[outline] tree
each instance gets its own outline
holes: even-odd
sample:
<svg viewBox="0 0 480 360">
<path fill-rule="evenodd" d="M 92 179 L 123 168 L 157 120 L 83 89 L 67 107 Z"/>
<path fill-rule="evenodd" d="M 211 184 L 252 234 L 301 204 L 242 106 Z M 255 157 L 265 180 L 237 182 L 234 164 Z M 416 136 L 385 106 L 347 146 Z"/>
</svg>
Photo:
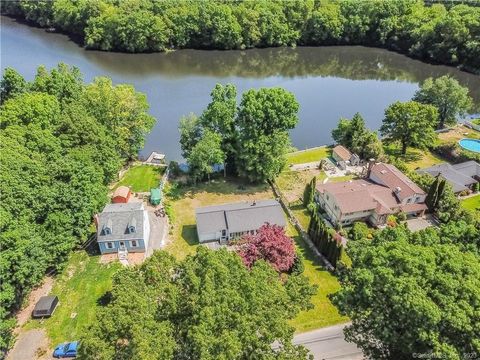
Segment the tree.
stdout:
<svg viewBox="0 0 480 360">
<path fill-rule="evenodd" d="M 435 79 L 431 78 L 426 79 L 414 96 L 412 100 L 425 104 L 429 104 L 435 106 L 438 111 L 438 128 L 440 129 L 445 127 L 445 125 L 452 125 L 456 123 L 458 115 L 465 115 L 472 105 L 472 100 L 468 93 L 468 88 L 461 86 L 457 80 L 447 75 Z"/>
<path fill-rule="evenodd" d="M 211 93 L 211 101 L 199 119 L 199 124 L 202 128 L 210 130 L 220 135 L 222 139 L 222 150 L 225 154 L 227 163 L 230 169 L 229 173 L 233 173 L 235 169 L 235 151 L 237 134 L 236 133 L 235 124 L 237 109 L 237 94 L 236 87 L 231 84 L 224 85 L 217 84 Z"/>
<path fill-rule="evenodd" d="M 440 180 L 439 176 L 436 176 L 435 179 L 430 186 L 427 195 L 425 199 L 425 203 L 428 207 L 430 211 L 434 212 L 436 209 L 438 205 L 439 195 L 439 188 Z"/>
<path fill-rule="evenodd" d="M 371 131 L 366 128 L 364 118 L 358 113 L 356 113 L 351 120 L 343 118 L 340 119 L 336 129 L 332 129 L 332 138 L 338 143 L 344 146 L 360 156 L 362 159 L 379 158 L 383 152 L 382 145 L 378 138 L 377 133 Z"/>
<path fill-rule="evenodd" d="M 464 354 L 478 352 L 479 331 L 477 325 L 480 300 L 480 257 L 472 253 L 460 251 L 455 244 L 440 244 L 430 235 L 437 231 L 433 229 L 425 231 L 425 238 L 419 242 L 416 235 L 412 234 L 403 226 L 378 231 L 372 240 L 362 240 L 350 243 L 347 249 L 353 265 L 345 271 L 341 279 L 342 289 L 333 296 L 333 301 L 342 314 L 349 316 L 353 323 L 345 329 L 346 340 L 355 342 L 368 358 L 381 359 L 411 359 L 413 354 L 434 354 L 436 358 L 461 359 Z"/>
<path fill-rule="evenodd" d="M 434 129 L 437 119 L 438 114 L 436 108 L 430 105 L 426 105 L 413 101 L 407 102 L 396 102 L 389 106 L 385 111 L 385 116 L 380 131 L 382 135 L 386 137 L 384 142 L 400 142 L 401 146 L 401 154 L 405 155 L 408 147 L 412 147 L 425 148 L 434 143 L 436 136 Z"/>
<path fill-rule="evenodd" d="M 98 311 L 97 319 L 90 328 L 85 331 L 80 341 L 79 359 L 118 359 L 122 358 L 151 359 L 153 352 L 158 359 L 213 359 L 224 358 L 235 359 L 260 358 L 302 359 L 307 357 L 307 351 L 301 346 L 292 345 L 293 329 L 288 323 L 300 310 L 309 308 L 308 303 L 314 290 L 302 275 L 288 276 L 282 281 L 275 270 L 263 261 L 259 261 L 248 269 L 237 254 L 223 249 L 215 251 L 200 247 L 195 254 L 179 262 L 165 252 L 156 252 L 140 267 L 122 270 L 114 276 L 110 303 Z M 281 345 L 275 349 L 271 348 L 274 341 Z M 132 309 L 132 300 L 136 304 Z"/>
<path fill-rule="evenodd" d="M 285 230 L 281 227 L 277 225 L 264 224 L 255 235 L 247 235 L 241 240 L 242 244 L 238 253 L 242 258 L 245 264 L 250 268 L 259 260 L 264 260 L 271 264 L 278 272 L 286 272 L 290 270 L 294 263 L 295 257 L 295 248 L 293 240 L 285 234 Z"/>
<path fill-rule="evenodd" d="M 24 78 L 15 70 L 13 68 L 7 67 L 4 71 L 2 79 L 0 83 L 0 104 L 5 102 L 8 99 L 22 93 L 26 90 L 27 84 Z"/>
<path fill-rule="evenodd" d="M 305 188 L 303 196 L 303 204 L 306 208 L 307 207 L 314 202 L 314 197 L 316 189 L 316 177 L 313 177 L 309 183 L 305 186 Z"/>
<path fill-rule="evenodd" d="M 202 130 L 199 124 L 199 121 L 196 115 L 192 113 L 188 114 L 190 115 L 185 116 L 180 119 L 179 127 L 180 137 L 180 144 L 182 152 L 182 155 L 185 159 L 189 157 L 190 153 L 201 137 L 202 133 Z"/>
<path fill-rule="evenodd" d="M 221 148 L 221 137 L 216 133 L 208 130 L 204 132 L 202 137 L 195 145 L 192 149 L 187 159 L 187 161 L 190 167 L 190 172 L 194 179 L 200 179 L 207 176 L 210 181 L 210 175 L 213 171 L 213 165 L 222 164 L 225 159 L 225 155 Z"/>
<path fill-rule="evenodd" d="M 288 130 L 294 128 L 298 121 L 298 112 L 299 106 L 293 94 L 281 88 L 263 88 L 259 90 L 250 90 L 244 93 L 240 104 L 237 118 L 238 134 L 238 148 L 236 156 L 237 169 L 240 175 L 246 177 L 251 181 L 263 181 L 275 178 L 282 170 L 286 163 L 285 155 L 288 149 L 289 141 Z"/>
</svg>

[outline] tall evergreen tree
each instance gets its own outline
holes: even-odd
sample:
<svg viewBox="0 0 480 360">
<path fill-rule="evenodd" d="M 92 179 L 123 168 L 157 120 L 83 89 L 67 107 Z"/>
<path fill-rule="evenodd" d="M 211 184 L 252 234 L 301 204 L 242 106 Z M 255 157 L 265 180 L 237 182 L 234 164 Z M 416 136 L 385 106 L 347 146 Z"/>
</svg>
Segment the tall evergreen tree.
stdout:
<svg viewBox="0 0 480 360">
<path fill-rule="evenodd" d="M 438 197 L 439 177 L 440 176 L 436 176 L 435 179 L 431 185 L 430 184 L 429 190 L 425 199 L 425 204 L 428 206 L 429 210 L 433 212 L 435 210 L 435 206 L 437 202 Z"/>
</svg>

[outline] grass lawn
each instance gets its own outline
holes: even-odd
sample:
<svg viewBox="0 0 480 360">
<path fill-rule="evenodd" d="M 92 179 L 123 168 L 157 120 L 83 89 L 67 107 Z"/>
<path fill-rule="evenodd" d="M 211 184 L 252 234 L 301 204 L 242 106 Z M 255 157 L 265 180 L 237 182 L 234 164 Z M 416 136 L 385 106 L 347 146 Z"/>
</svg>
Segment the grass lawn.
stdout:
<svg viewBox="0 0 480 360">
<path fill-rule="evenodd" d="M 65 341 L 77 340 L 84 328 L 93 322 L 97 307 L 100 306 L 102 296 L 111 289 L 112 283 L 112 275 L 122 266 L 117 262 L 105 265 L 99 263 L 99 256 L 90 256 L 84 251 L 73 252 L 64 270 L 55 280 L 54 286 L 51 293 L 59 297 L 59 304 L 52 317 L 42 321 L 32 320 L 25 324 L 25 328 L 45 328 L 53 346 Z M 76 312 L 76 317 L 72 317 Z"/>
<path fill-rule="evenodd" d="M 408 148 L 406 155 L 401 155 L 399 146 L 390 145 L 388 146 L 384 146 L 384 150 L 387 155 L 390 155 L 405 161 L 407 167 L 411 170 L 415 170 L 419 168 L 424 168 L 432 166 L 439 163 L 445 162 L 445 160 L 434 154 L 428 150 L 421 150 L 412 148 Z"/>
<path fill-rule="evenodd" d="M 133 192 L 146 192 L 153 188 L 158 187 L 160 179 L 164 172 L 165 168 L 161 167 L 146 165 L 135 165 L 130 168 L 124 175 L 120 181 L 115 185 L 115 188 L 122 185 L 131 187 Z"/>
<path fill-rule="evenodd" d="M 480 212 L 480 194 L 477 194 L 477 195 L 466 199 L 461 201 L 461 205 L 465 208 L 471 210 L 479 210 Z"/>
<path fill-rule="evenodd" d="M 473 129 L 468 128 L 464 125 L 460 125 L 447 132 L 438 134 L 439 142 L 444 143 L 457 142 L 464 138 L 469 138 L 480 139 L 480 132 Z"/>
<path fill-rule="evenodd" d="M 336 277 L 326 270 L 322 268 L 321 264 L 308 247 L 293 226 L 289 226 L 288 231 L 289 236 L 293 237 L 298 247 L 305 259 L 304 263 L 305 267 L 304 275 L 309 279 L 311 283 L 318 286 L 318 292 L 313 296 L 312 301 L 314 308 L 308 311 L 301 312 L 291 323 L 295 328 L 298 333 L 349 321 L 348 318 L 340 315 L 335 307 L 328 298 L 328 295 L 334 293 L 340 289 L 340 285 Z"/>
<path fill-rule="evenodd" d="M 289 202 L 295 202 L 302 198 L 305 186 L 315 175 L 317 178 L 317 183 L 322 183 L 326 177 L 325 173 L 317 169 L 311 169 L 313 170 L 296 171 L 284 170 L 276 180 L 277 185 Z"/>
<path fill-rule="evenodd" d="M 299 164 L 312 162 L 319 161 L 324 158 L 331 156 L 331 148 L 325 147 L 317 147 L 308 150 L 298 151 L 287 154 L 287 158 L 288 164 Z"/>
<path fill-rule="evenodd" d="M 189 186 L 181 187 L 173 191 L 167 192 L 166 203 L 169 208 L 170 222 L 172 226 L 170 237 L 171 242 L 164 248 L 179 259 L 183 259 L 186 255 L 194 253 L 198 242 L 196 231 L 195 208 L 202 206 L 250 200 L 270 199 L 275 198 L 268 184 L 258 185 L 251 185 L 232 179 L 227 179 L 221 178 L 213 180 L 209 183 L 201 183 L 194 186 Z"/>
</svg>

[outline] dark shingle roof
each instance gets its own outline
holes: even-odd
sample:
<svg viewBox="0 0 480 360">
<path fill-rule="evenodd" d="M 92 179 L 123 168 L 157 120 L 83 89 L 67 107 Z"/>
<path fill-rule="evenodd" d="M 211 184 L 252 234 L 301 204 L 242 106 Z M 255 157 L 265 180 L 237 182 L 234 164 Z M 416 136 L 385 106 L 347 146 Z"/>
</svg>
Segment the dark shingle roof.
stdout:
<svg viewBox="0 0 480 360">
<path fill-rule="evenodd" d="M 439 175 L 451 184 L 454 192 L 460 192 L 466 190 L 468 186 L 477 182 L 472 176 L 480 176 L 480 165 L 474 161 L 468 161 L 463 163 L 453 165 L 446 163 L 439 164 L 428 168 L 418 170 L 419 173 L 427 173 L 433 176 Z"/>
<path fill-rule="evenodd" d="M 266 223 L 274 224 L 282 226 L 286 225 L 285 217 L 280 204 L 275 200 L 262 200 L 254 202 L 241 202 L 204 207 L 196 209 L 197 230 L 199 234 L 206 234 L 227 229 L 231 232 L 240 232 L 259 228 Z"/>
<path fill-rule="evenodd" d="M 97 241 L 101 242 L 106 241 L 137 239 L 143 239 L 144 221 L 144 211 L 143 203 L 139 202 L 128 203 L 108 204 L 98 216 L 98 220 Z M 128 232 L 128 226 L 135 226 L 135 232 Z M 105 232 L 105 228 L 109 228 L 111 233 L 110 234 Z"/>
</svg>

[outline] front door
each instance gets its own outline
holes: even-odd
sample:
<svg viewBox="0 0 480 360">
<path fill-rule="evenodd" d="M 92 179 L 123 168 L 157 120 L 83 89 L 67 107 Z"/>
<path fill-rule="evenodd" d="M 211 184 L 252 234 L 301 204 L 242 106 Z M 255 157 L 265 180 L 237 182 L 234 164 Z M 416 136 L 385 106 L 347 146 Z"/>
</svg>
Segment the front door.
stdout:
<svg viewBox="0 0 480 360">
<path fill-rule="evenodd" d="M 119 249 L 121 250 L 125 250 L 125 243 L 124 241 L 120 241 L 119 244 Z"/>
</svg>

